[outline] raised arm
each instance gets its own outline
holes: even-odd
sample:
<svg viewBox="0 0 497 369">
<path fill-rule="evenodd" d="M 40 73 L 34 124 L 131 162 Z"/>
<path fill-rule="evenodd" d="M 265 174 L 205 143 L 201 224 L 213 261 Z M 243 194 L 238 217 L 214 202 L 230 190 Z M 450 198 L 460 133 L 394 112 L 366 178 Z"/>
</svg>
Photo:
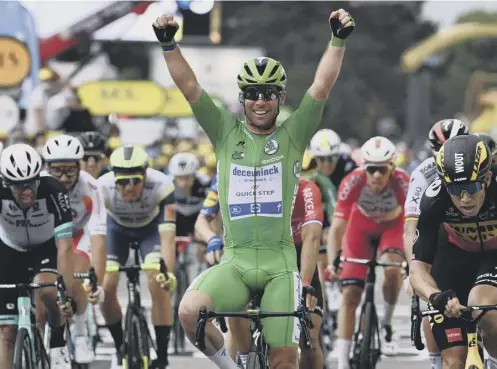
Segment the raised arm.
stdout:
<svg viewBox="0 0 497 369">
<path fill-rule="evenodd" d="M 172 16 L 167 15 L 163 15 L 157 18 L 153 24 L 153 28 L 156 35 L 161 44 L 163 55 L 167 65 L 170 74 L 177 87 L 178 87 L 189 103 L 196 103 L 200 98 L 202 94 L 202 89 L 198 83 L 195 75 L 187 61 L 186 61 L 174 40 L 174 37 L 179 27 L 177 23 Z"/>
<path fill-rule="evenodd" d="M 332 89 L 338 77 L 341 67 L 344 55 L 345 47 L 345 40 L 353 30 L 355 25 L 353 20 L 349 13 L 343 9 L 340 9 L 331 13 L 329 20 L 333 36 L 331 41 L 321 59 L 316 71 L 314 80 L 309 90 L 310 95 L 314 100 L 321 101 L 327 100 Z"/>
</svg>

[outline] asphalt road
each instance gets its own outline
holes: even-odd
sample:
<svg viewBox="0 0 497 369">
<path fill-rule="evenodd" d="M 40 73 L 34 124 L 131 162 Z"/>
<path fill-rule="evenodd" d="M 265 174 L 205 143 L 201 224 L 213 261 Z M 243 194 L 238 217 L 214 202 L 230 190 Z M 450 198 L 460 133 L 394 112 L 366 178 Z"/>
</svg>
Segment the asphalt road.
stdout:
<svg viewBox="0 0 497 369">
<path fill-rule="evenodd" d="M 399 350 L 397 355 L 393 357 L 382 357 L 378 367 L 380 369 L 398 369 L 400 366 L 403 369 L 426 368 L 429 366 L 427 351 L 419 352 L 410 345 L 410 302 L 406 294 L 402 290 L 400 300 L 395 312 L 393 324 L 394 333 L 399 346 Z M 191 345 L 188 347 L 188 356 L 170 356 L 170 369 L 181 369 L 185 368 L 194 369 L 214 369 L 217 367 Z M 110 363 L 114 350 L 112 339 L 106 330 L 102 328 L 101 333 L 103 341 L 97 349 L 97 359 L 91 366 L 92 369 L 106 369 L 110 368 Z M 381 319 L 382 313 L 382 297 L 381 293 L 382 271 L 378 269 L 378 275 L 376 293 L 376 302 L 378 306 L 378 312 Z M 143 278 L 142 283 L 143 304 L 149 309 L 150 305 L 150 297 Z M 120 302 L 124 304 L 127 298 L 126 289 L 123 276 L 120 284 L 119 291 Z M 332 352 L 328 358 L 332 368 L 336 368 L 336 353 Z M 103 321 L 99 316 L 99 323 L 103 325 Z"/>
</svg>

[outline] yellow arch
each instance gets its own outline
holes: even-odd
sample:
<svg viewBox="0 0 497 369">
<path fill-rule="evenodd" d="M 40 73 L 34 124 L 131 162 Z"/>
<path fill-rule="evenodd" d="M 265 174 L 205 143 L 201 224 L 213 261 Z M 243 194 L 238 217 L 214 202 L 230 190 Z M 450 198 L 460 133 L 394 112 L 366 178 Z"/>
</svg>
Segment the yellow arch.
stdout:
<svg viewBox="0 0 497 369">
<path fill-rule="evenodd" d="M 403 53 L 401 60 L 402 67 L 405 72 L 415 72 L 420 68 L 426 58 L 438 51 L 443 50 L 452 46 L 468 40 L 489 37 L 497 37 L 497 25 L 491 24 L 469 23 L 465 23 L 455 25 L 445 30 L 439 32 L 420 42 Z"/>
</svg>

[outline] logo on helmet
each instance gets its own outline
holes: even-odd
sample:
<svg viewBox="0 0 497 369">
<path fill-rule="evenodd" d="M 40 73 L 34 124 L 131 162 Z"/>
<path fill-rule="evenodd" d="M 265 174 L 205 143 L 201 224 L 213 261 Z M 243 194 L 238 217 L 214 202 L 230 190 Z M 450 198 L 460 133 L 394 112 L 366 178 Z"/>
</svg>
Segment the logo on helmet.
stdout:
<svg viewBox="0 0 497 369">
<path fill-rule="evenodd" d="M 471 180 L 475 180 L 479 177 L 479 173 L 481 165 L 484 162 L 487 157 L 486 151 L 484 145 L 485 144 L 481 141 L 477 143 L 475 158 L 472 175 L 471 176 Z"/>
</svg>

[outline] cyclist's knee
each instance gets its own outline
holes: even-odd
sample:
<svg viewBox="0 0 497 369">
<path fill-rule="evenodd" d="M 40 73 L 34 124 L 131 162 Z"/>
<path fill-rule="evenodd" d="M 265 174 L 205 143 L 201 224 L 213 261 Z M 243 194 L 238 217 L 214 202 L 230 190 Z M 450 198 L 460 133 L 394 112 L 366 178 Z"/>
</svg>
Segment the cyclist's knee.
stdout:
<svg viewBox="0 0 497 369">
<path fill-rule="evenodd" d="M 17 326 L 13 325 L 3 325 L 5 326 L 0 326 L 0 343 L 3 345 L 13 346 L 15 343 L 16 336 L 17 330 Z"/>
<path fill-rule="evenodd" d="M 343 307 L 355 310 L 359 304 L 361 300 L 362 294 L 362 290 L 363 289 L 358 286 L 348 285 L 350 286 L 346 286 L 343 288 L 342 297 L 342 303 Z"/>
<path fill-rule="evenodd" d="M 298 352 L 296 347 L 278 347 L 270 350 L 269 357 L 270 367 L 273 369 L 295 369 L 297 366 Z"/>
<path fill-rule="evenodd" d="M 466 346 L 456 346 L 458 347 L 453 347 L 443 350 L 441 354 L 442 354 L 443 368 L 446 369 L 464 369 L 467 353 Z"/>
<path fill-rule="evenodd" d="M 102 286 L 105 292 L 106 296 L 110 294 L 112 295 L 116 295 L 119 279 L 119 274 L 117 273 L 106 273 L 103 281 Z"/>
<path fill-rule="evenodd" d="M 211 299 L 208 295 L 201 291 L 196 290 L 192 291 L 189 291 L 185 293 L 180 303 L 179 308 L 178 315 L 183 327 L 187 328 L 189 327 L 193 330 L 195 329 L 198 314 L 200 307 L 205 306 L 209 310 L 213 310 L 213 304 Z"/>
</svg>

